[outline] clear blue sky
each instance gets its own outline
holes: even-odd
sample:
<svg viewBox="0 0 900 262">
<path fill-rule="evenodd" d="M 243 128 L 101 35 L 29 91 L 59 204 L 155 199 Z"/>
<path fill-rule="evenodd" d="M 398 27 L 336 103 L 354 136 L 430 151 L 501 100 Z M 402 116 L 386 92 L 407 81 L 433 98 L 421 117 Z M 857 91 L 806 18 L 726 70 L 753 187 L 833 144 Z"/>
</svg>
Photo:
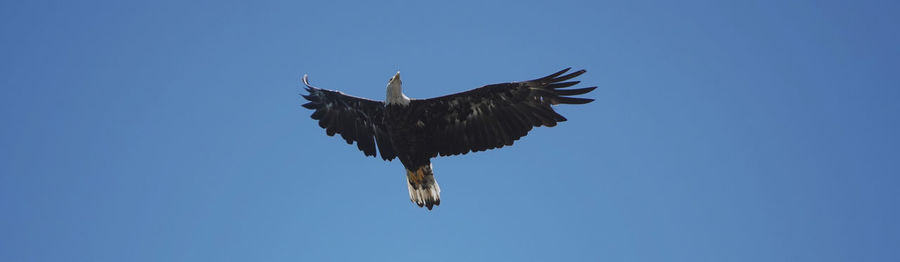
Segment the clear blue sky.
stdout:
<svg viewBox="0 0 900 262">
<path fill-rule="evenodd" d="M 622 1 L 521 1 L 498 3 L 487 1 L 371 1 L 366 3 L 331 1 L 3 1 L 0 10 L 0 261 L 879 261 L 900 260 L 900 188 L 900 115 L 900 8 L 897 1 Z M 309 74 L 314 85 L 383 100 L 387 79 L 400 69 L 408 96 L 422 98 L 466 90 L 486 84 L 537 78 L 568 66 L 587 69 L 582 86 L 597 85 L 591 105 L 558 107 L 570 121 L 553 128 L 538 128 L 509 148 L 433 161 L 442 190 L 443 204 L 430 213 L 409 203 L 402 164 L 370 158 L 320 129 L 300 105 L 300 76 Z"/>
</svg>

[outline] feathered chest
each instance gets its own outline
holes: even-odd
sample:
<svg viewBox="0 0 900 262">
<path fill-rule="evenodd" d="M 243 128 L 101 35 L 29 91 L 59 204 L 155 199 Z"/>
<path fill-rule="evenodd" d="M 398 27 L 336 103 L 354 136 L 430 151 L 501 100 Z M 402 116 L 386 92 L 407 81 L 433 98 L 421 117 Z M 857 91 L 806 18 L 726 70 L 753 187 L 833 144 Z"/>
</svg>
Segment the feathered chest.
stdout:
<svg viewBox="0 0 900 262">
<path fill-rule="evenodd" d="M 408 105 L 394 105 L 390 104 L 385 106 L 384 117 L 385 124 L 394 128 L 413 129 L 424 129 L 426 122 L 426 112 L 420 108 L 418 108 Z"/>
</svg>

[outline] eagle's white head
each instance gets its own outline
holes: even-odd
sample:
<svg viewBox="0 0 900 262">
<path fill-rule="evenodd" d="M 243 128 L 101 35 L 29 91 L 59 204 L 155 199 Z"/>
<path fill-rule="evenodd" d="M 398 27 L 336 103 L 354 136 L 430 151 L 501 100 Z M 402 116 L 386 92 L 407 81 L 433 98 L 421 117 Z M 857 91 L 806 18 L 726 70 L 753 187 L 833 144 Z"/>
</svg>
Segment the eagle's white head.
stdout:
<svg viewBox="0 0 900 262">
<path fill-rule="evenodd" d="M 409 105 L 410 99 L 402 93 L 402 82 L 400 78 L 400 73 L 399 71 L 389 80 L 387 87 L 386 104 L 403 105 Z"/>
</svg>

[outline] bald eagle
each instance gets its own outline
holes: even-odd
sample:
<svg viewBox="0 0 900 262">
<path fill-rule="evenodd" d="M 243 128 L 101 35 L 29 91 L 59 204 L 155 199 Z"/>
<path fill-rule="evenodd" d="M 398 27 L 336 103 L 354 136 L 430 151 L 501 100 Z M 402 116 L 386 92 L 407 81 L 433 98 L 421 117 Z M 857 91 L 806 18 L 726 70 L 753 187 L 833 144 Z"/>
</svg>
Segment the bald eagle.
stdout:
<svg viewBox="0 0 900 262">
<path fill-rule="evenodd" d="M 349 144 L 356 142 L 357 148 L 367 156 L 376 156 L 376 148 L 382 159 L 389 161 L 398 157 L 406 170 L 407 182 L 410 200 L 420 207 L 426 206 L 429 210 L 440 203 L 440 188 L 435 180 L 430 159 L 440 156 L 464 154 L 509 146 L 525 135 L 534 127 L 544 126 L 551 127 L 567 119 L 554 111 L 551 106 L 561 104 L 586 104 L 594 99 L 572 97 L 590 92 L 597 87 L 562 89 L 576 85 L 580 81 L 567 81 L 587 72 L 583 69 L 565 75 L 571 68 L 567 68 L 544 77 L 528 81 L 493 84 L 463 92 L 429 99 L 411 99 L 402 93 L 400 75 L 398 71 L 388 82 L 385 102 L 377 101 L 348 95 L 338 91 L 322 89 L 312 86 L 305 74 L 302 79 L 309 94 L 301 96 L 310 101 L 302 106 L 314 111 L 311 116 L 329 137 L 338 134 Z"/>
</svg>

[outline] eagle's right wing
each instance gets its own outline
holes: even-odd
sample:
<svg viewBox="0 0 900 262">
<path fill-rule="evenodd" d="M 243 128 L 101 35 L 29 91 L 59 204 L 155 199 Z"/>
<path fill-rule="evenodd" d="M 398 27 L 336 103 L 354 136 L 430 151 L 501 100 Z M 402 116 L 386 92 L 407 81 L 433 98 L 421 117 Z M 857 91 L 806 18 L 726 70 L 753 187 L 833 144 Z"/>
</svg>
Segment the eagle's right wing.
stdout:
<svg viewBox="0 0 900 262">
<path fill-rule="evenodd" d="M 562 104 L 585 104 L 594 100 L 572 96 L 586 94 L 597 87 L 566 89 L 579 83 L 579 81 L 568 81 L 586 72 L 582 69 L 565 75 L 569 68 L 544 77 L 528 81 L 494 84 L 455 94 L 428 99 L 413 99 L 410 105 L 423 114 L 423 124 L 428 131 L 431 154 L 444 156 L 449 155 L 464 154 L 512 145 L 514 141 L 526 135 L 533 127 L 544 126 L 551 127 L 567 119 L 554 111 L 551 106 Z"/>
<path fill-rule="evenodd" d="M 382 102 L 352 96 L 336 91 L 317 88 L 309 84 L 308 78 L 305 74 L 302 79 L 310 95 L 301 95 L 310 102 L 302 106 L 316 111 L 310 117 L 317 120 L 320 127 L 326 129 L 326 134 L 330 136 L 338 134 L 349 144 L 356 142 L 359 150 L 364 152 L 365 156 L 376 156 L 376 143 L 379 152 L 384 160 L 391 160 L 397 156 L 391 145 L 391 141 L 386 129 L 383 125 L 383 116 L 384 106 Z"/>
</svg>

